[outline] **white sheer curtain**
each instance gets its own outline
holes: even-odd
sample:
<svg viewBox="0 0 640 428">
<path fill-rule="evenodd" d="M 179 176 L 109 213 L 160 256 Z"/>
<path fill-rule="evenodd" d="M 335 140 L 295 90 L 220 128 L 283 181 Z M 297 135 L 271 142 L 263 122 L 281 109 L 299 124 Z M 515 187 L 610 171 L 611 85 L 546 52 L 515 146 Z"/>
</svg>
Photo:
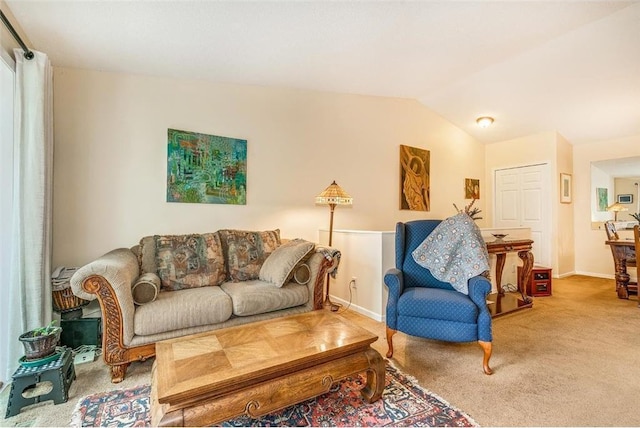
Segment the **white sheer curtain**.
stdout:
<svg viewBox="0 0 640 428">
<path fill-rule="evenodd" d="M 8 349 L 9 337 L 7 329 L 9 324 L 9 310 L 13 304 L 8 300 L 11 247 L 11 225 L 13 197 L 13 144 L 14 134 L 13 129 L 14 107 L 15 61 L 0 48 L 0 184 L 0 234 L 0 294 L 6 298 L 0 299 L 0 356 L 0 382 L 5 382 L 9 380 L 11 367 L 15 367 L 15 361 L 9 362 L 6 350 Z"/>
<path fill-rule="evenodd" d="M 53 145 L 53 121 L 52 68 L 46 54 L 34 51 L 35 57 L 31 60 L 25 60 L 22 49 L 15 49 L 14 53 L 16 61 L 16 70 L 14 140 L 14 177 L 10 276 L 9 297 L 10 305 L 8 341 L 8 362 L 13 363 L 14 369 L 18 359 L 23 355 L 23 349 L 17 338 L 23 332 L 50 322 L 52 315 L 52 300 L 50 280 L 51 266 L 52 175 Z"/>
</svg>

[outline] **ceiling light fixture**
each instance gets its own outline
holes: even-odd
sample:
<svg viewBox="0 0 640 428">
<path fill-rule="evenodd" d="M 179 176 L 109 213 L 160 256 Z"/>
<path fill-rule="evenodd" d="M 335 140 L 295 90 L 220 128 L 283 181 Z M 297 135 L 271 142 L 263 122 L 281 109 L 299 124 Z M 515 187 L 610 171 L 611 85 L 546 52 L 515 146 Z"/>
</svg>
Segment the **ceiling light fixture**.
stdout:
<svg viewBox="0 0 640 428">
<path fill-rule="evenodd" d="M 489 127 L 494 121 L 494 118 L 487 116 L 483 116 L 485 117 L 480 117 L 476 119 L 476 122 L 480 127 L 485 128 Z"/>
</svg>

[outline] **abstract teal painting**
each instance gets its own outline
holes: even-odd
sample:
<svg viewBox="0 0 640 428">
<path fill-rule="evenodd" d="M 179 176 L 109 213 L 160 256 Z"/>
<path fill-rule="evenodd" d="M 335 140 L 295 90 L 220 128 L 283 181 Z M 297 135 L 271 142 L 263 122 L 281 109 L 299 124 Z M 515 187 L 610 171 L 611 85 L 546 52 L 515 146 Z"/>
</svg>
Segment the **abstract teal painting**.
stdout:
<svg viewBox="0 0 640 428">
<path fill-rule="evenodd" d="M 607 211 L 608 203 L 608 189 L 606 188 L 596 188 L 597 204 L 597 211 Z"/>
<path fill-rule="evenodd" d="M 245 140 L 172 129 L 168 129 L 167 176 L 167 202 L 225 204 L 246 205 L 247 177 L 247 141 Z"/>
</svg>

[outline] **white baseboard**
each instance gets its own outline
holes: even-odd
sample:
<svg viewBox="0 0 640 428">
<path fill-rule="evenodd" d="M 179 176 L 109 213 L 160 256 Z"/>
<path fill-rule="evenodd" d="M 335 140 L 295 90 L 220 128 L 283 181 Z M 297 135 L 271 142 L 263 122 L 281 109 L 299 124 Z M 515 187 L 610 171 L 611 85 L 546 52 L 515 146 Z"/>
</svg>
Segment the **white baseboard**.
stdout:
<svg viewBox="0 0 640 428">
<path fill-rule="evenodd" d="M 353 303 L 349 306 L 349 302 L 335 296 L 331 296 L 331 300 L 342 305 L 345 309 L 348 305 L 349 309 L 359 313 L 372 319 L 376 321 L 382 322 L 386 321 L 386 316 L 374 312 L 370 310 L 354 304 Z"/>
<path fill-rule="evenodd" d="M 560 278 L 559 279 L 568 277 L 576 274 L 575 270 L 570 272 L 564 273 L 559 275 L 555 275 L 552 277 L 556 278 Z"/>
<path fill-rule="evenodd" d="M 615 279 L 615 275 L 611 274 L 607 274 L 597 273 L 582 271 L 573 271 L 565 273 L 564 273 L 560 275 L 553 275 L 553 278 L 557 278 L 560 279 L 568 277 L 574 275 L 581 275 L 601 278 L 608 279 Z"/>
<path fill-rule="evenodd" d="M 615 276 L 612 274 L 605 274 L 589 272 L 581 271 L 576 271 L 575 274 L 595 277 L 607 279 L 615 279 Z"/>
</svg>

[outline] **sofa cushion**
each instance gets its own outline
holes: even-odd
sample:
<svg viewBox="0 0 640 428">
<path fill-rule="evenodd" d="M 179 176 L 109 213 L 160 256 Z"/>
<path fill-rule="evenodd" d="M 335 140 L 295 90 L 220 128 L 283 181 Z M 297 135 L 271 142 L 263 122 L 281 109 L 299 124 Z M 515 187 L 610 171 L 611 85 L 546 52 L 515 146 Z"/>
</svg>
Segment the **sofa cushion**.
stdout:
<svg viewBox="0 0 640 428">
<path fill-rule="evenodd" d="M 259 277 L 260 280 L 272 283 L 278 287 L 281 287 L 292 279 L 294 270 L 298 264 L 304 261 L 314 248 L 315 244 L 311 242 L 300 239 L 296 239 L 284 243 L 271 253 L 264 262 L 260 270 Z"/>
<path fill-rule="evenodd" d="M 170 291 L 221 284 L 226 278 L 226 272 L 219 234 L 215 233 L 200 235 L 185 235 L 155 236 L 157 272 L 162 281 L 162 288 Z"/>
<path fill-rule="evenodd" d="M 307 286 L 294 283 L 288 283 L 281 287 L 275 287 L 271 283 L 258 280 L 251 280 L 242 282 L 225 282 L 220 287 L 231 297 L 233 308 L 233 314 L 237 316 L 246 316 L 264 313 L 293 307 L 306 304 L 309 298 L 309 291 Z"/>
<path fill-rule="evenodd" d="M 136 335 L 152 335 L 181 329 L 215 324 L 225 321 L 231 317 L 232 311 L 232 305 L 231 298 L 218 287 L 203 287 L 182 290 L 171 292 L 161 291 L 155 301 L 137 307 L 134 317 L 134 331 Z"/>
<path fill-rule="evenodd" d="M 405 290 L 398 300 L 397 308 L 398 316 L 421 318 L 426 318 L 462 322 L 473 324 L 477 323 L 478 313 L 478 308 L 468 296 L 453 290 L 448 290 L 436 288 L 416 287 L 412 287 Z"/>
<path fill-rule="evenodd" d="M 219 230 L 224 250 L 229 276 L 232 281 L 242 281 L 258 279 L 262 265 L 267 258 L 281 243 L 279 229 L 271 231 L 264 231 L 260 232 L 236 230 Z"/>
</svg>

